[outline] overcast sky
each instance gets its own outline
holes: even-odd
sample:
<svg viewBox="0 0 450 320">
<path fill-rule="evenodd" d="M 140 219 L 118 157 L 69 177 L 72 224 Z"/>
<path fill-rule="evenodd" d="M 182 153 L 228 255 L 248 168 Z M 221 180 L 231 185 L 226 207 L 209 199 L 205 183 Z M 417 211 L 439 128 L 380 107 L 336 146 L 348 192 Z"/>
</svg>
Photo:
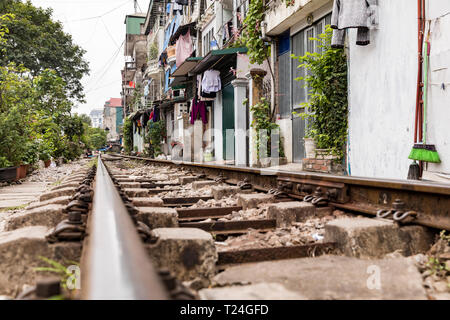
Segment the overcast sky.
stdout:
<svg viewBox="0 0 450 320">
<path fill-rule="evenodd" d="M 125 38 L 125 14 L 134 14 L 134 0 L 30 0 L 34 5 L 46 8 L 49 7 L 53 9 L 53 19 L 63 22 L 65 32 L 70 33 L 76 43 L 86 50 L 85 58 L 90 64 L 91 74 L 83 79 L 87 103 L 77 107 L 73 112 L 89 114 L 93 108 L 102 108 L 105 101 L 111 98 L 120 98 L 121 86 L 121 76 L 120 71 L 124 65 L 124 54 L 123 47 L 118 51 Z M 146 13 L 150 0 L 138 0 L 139 7 Z"/>
</svg>

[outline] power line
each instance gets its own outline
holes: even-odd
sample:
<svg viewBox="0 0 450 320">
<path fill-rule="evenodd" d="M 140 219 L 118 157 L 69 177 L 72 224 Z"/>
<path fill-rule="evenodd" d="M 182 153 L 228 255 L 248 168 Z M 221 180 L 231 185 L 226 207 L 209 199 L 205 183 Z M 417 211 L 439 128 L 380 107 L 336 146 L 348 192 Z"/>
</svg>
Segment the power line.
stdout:
<svg viewBox="0 0 450 320">
<path fill-rule="evenodd" d="M 103 66 L 95 72 L 94 73 L 91 78 L 91 79 L 95 79 L 95 75 L 99 74 L 99 73 L 103 72 L 104 68 L 108 66 L 113 58 L 114 60 L 115 58 L 115 57 L 118 53 L 122 47 L 125 42 L 125 40 L 124 39 L 120 47 L 119 46 L 116 50 Z M 91 81 L 92 83 L 92 80 Z"/>
<path fill-rule="evenodd" d="M 118 46 L 110 31 L 102 18 L 100 18 L 100 20 L 103 24 L 108 34 L 116 46 L 116 47 Z"/>
<path fill-rule="evenodd" d="M 75 20 L 67 21 L 64 22 L 77 22 L 90 20 L 102 18 L 104 16 L 122 7 L 132 1 L 133 0 L 127 0 L 127 1 L 116 7 L 100 15 L 96 16 L 79 19 Z"/>
</svg>

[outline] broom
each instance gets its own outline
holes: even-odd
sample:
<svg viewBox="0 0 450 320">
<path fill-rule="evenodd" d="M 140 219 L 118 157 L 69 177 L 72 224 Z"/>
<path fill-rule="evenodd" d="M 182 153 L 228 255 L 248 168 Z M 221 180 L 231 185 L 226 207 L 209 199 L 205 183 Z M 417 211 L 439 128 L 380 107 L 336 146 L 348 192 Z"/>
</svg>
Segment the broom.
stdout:
<svg viewBox="0 0 450 320">
<path fill-rule="evenodd" d="M 428 74 L 428 61 L 430 54 L 430 52 L 429 33 L 425 44 L 425 48 L 426 54 L 424 58 L 424 82 L 423 105 L 423 142 L 421 143 L 415 144 L 409 156 L 409 159 L 419 161 L 435 163 L 440 163 L 441 161 L 436 149 L 435 145 L 427 144 L 426 145 L 427 116 L 427 96 Z"/>
</svg>

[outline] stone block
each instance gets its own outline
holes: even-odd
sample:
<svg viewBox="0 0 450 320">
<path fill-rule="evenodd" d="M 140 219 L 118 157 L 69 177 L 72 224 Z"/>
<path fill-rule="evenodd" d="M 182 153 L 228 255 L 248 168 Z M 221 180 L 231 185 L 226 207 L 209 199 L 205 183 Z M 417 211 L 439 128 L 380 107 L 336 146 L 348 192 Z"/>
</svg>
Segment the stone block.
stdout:
<svg viewBox="0 0 450 320">
<path fill-rule="evenodd" d="M 149 226 L 151 229 L 158 228 L 163 228 L 178 227 L 178 214 L 175 208 L 159 207 L 137 207 L 139 212 L 136 216 L 137 220 L 142 222 Z"/>
<path fill-rule="evenodd" d="M 215 269 L 218 256 L 216 250 L 214 241 L 210 233 L 199 229 L 191 228 L 161 228 L 152 230 L 158 239 L 155 244 L 147 246 L 148 252 L 153 259 L 153 262 L 157 268 L 163 268 L 167 269 L 171 272 L 181 281 L 199 280 L 207 284 L 215 274 Z"/>
<path fill-rule="evenodd" d="M 45 226 L 50 228 L 55 226 L 61 221 L 68 217 L 62 212 L 66 205 L 50 204 L 45 206 L 36 208 L 11 216 L 6 222 L 5 230 L 9 231 L 28 226 Z"/>
<path fill-rule="evenodd" d="M 141 207 L 162 207 L 164 206 L 164 202 L 161 198 L 157 197 L 135 197 L 137 198 L 132 198 L 130 199 L 132 202 L 134 206 Z"/>
<path fill-rule="evenodd" d="M 180 176 L 182 177 L 178 177 L 179 182 L 182 186 L 183 185 L 194 182 L 195 181 L 199 179 L 195 176 Z"/>
<path fill-rule="evenodd" d="M 217 182 L 213 181 L 196 181 L 192 183 L 192 189 L 194 190 L 198 190 L 207 187 L 211 187 L 217 185 Z"/>
<path fill-rule="evenodd" d="M 40 202 L 31 203 L 27 208 L 27 210 L 35 209 L 36 208 L 45 206 L 53 204 L 67 205 L 70 201 L 71 196 L 61 196 L 63 197 L 59 197 L 55 198 Z"/>
<path fill-rule="evenodd" d="M 138 188 L 126 188 L 122 189 L 128 197 L 146 197 L 150 194 L 149 193 L 148 189 Z"/>
<path fill-rule="evenodd" d="M 79 261 L 81 254 L 81 243 L 66 243 L 49 245 L 45 238 L 49 230 L 46 226 L 35 226 L 33 227 L 26 227 L 12 231 L 6 232 L 0 234 L 0 294 L 10 295 L 15 297 L 22 289 L 23 285 L 33 285 L 36 277 L 48 275 L 51 274 L 36 271 L 36 267 L 51 267 L 39 257 L 44 257 L 61 263 L 67 266 L 67 261 Z"/>
<path fill-rule="evenodd" d="M 219 200 L 225 197 L 227 197 L 241 193 L 244 194 L 249 194 L 253 192 L 253 190 L 241 190 L 239 187 L 235 186 L 214 186 L 210 189 L 212 190 L 212 194 L 215 200 Z"/>
<path fill-rule="evenodd" d="M 198 294 L 201 300 L 307 300 L 304 296 L 299 293 L 287 289 L 282 284 L 276 283 L 263 283 L 239 286 L 232 286 L 220 288 L 209 288 L 200 290 Z"/>
<path fill-rule="evenodd" d="M 238 206 L 242 206 L 243 210 L 249 209 L 256 208 L 261 204 L 273 202 L 275 199 L 273 195 L 260 193 L 252 193 L 250 194 L 239 194 L 238 197 Z"/>
<path fill-rule="evenodd" d="M 214 277 L 212 285 L 223 286 L 233 285 L 237 283 L 279 283 L 285 286 L 287 290 L 293 291 L 311 300 L 422 300 L 427 299 L 421 274 L 411 259 L 402 257 L 393 259 L 373 260 L 364 260 L 352 257 L 338 256 L 321 256 L 319 257 L 262 262 L 241 265 L 228 268 L 223 272 Z"/>
<path fill-rule="evenodd" d="M 136 189 L 141 188 L 141 184 L 138 182 L 119 182 L 120 187 L 123 188 L 132 189 Z"/>
<path fill-rule="evenodd" d="M 433 236 L 425 227 L 417 226 L 404 226 L 400 227 L 394 222 L 390 220 L 380 219 L 358 218 L 345 218 L 332 221 L 325 225 L 325 242 L 336 242 L 338 250 L 345 255 L 362 258 L 380 258 L 389 253 L 400 250 L 404 256 L 408 256 L 425 252 L 430 248 L 433 240 Z"/>
<path fill-rule="evenodd" d="M 268 207 L 267 215 L 268 219 L 276 219 L 276 223 L 278 228 L 290 227 L 293 222 L 302 222 L 315 215 L 315 206 L 307 202 L 293 201 L 291 202 L 285 202 L 270 204 Z"/>
<path fill-rule="evenodd" d="M 73 195 L 76 191 L 76 188 L 72 187 L 68 187 L 70 188 L 66 188 L 55 190 L 42 194 L 39 199 L 41 200 L 39 201 L 44 201 L 55 198 L 65 196 L 69 196 Z"/>
</svg>

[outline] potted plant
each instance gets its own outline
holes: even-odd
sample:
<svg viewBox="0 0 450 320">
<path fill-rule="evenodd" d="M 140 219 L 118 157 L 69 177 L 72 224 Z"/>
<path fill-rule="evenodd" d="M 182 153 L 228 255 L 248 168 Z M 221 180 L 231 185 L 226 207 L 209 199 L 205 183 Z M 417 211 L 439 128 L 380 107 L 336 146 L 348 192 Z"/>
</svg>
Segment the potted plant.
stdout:
<svg viewBox="0 0 450 320">
<path fill-rule="evenodd" d="M 25 178 L 28 172 L 30 166 L 33 166 L 38 160 L 38 145 L 35 143 L 27 143 L 24 154 L 22 156 L 21 161 L 22 161 L 19 167 L 18 172 L 18 177 L 16 178 L 20 179 Z"/>
<path fill-rule="evenodd" d="M 12 163 L 5 157 L 0 156 L 0 181 L 12 181 L 17 179 L 17 168 L 19 167 L 13 166 L 12 167 Z"/>
<path fill-rule="evenodd" d="M 316 156 L 316 143 L 312 133 L 310 132 L 306 132 L 305 134 L 304 141 L 306 158 L 310 159 L 314 159 Z"/>
<path fill-rule="evenodd" d="M 45 166 L 45 168 L 49 167 L 51 163 L 51 156 L 50 152 L 45 146 L 41 145 L 39 153 L 39 160 L 43 161 Z"/>
</svg>

